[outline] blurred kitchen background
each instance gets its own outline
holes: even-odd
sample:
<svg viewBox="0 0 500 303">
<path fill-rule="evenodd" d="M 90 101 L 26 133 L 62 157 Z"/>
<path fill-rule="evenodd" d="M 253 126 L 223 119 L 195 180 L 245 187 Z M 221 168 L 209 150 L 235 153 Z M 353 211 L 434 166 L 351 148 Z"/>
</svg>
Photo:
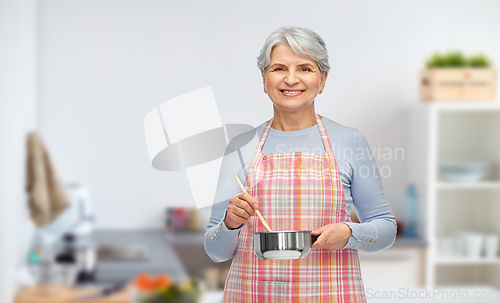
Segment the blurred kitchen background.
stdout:
<svg viewBox="0 0 500 303">
<path fill-rule="evenodd" d="M 359 129 L 368 139 L 382 173 L 385 193 L 401 228 L 394 246 L 380 253 L 360 253 L 363 277 L 368 297 L 377 289 L 468 289 L 494 296 L 500 288 L 500 259 L 497 251 L 500 232 L 500 110 L 496 95 L 498 62 L 500 58 L 500 2 L 495 0 L 424 1 L 230 1 L 0 0 L 0 302 L 37 303 L 21 287 L 42 279 L 27 265 L 38 265 L 47 250 L 69 265 L 75 252 L 80 263 L 77 290 L 83 285 L 99 286 L 137 279 L 138 275 L 167 276 L 176 284 L 188 278 L 198 281 L 204 290 L 204 302 L 221 302 L 222 289 L 230 262 L 216 264 L 204 253 L 203 234 L 211 209 L 196 210 L 185 171 L 158 171 L 151 166 L 144 131 L 144 118 L 153 108 L 175 97 L 211 85 L 222 122 L 257 126 L 273 115 L 271 102 L 262 90 L 262 79 L 255 60 L 267 36 L 281 25 L 300 25 L 318 32 L 326 42 L 332 67 L 324 93 L 316 99 L 316 112 L 342 124 Z M 40 228 L 31 217 L 25 181 L 31 173 L 26 166 L 28 133 L 35 134 L 33 142 L 43 143 L 62 188 L 66 188 L 67 197 L 50 197 L 50 204 L 68 202 L 69 206 Z M 451 75 L 428 75 L 423 71 L 448 67 L 460 68 Z M 469 71 L 470 66 L 487 71 L 485 75 Z M 473 65 L 468 58 L 482 52 Z M 60 271 L 43 278 L 68 274 Z M 193 123 L 185 112 L 186 123 Z"/>
</svg>

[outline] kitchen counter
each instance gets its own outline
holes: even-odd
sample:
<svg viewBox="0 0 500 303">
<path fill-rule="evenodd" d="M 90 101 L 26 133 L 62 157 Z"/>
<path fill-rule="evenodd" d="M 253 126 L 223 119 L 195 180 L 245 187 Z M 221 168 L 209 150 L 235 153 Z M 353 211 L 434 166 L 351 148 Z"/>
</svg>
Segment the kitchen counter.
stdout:
<svg viewBox="0 0 500 303">
<path fill-rule="evenodd" d="M 396 237 L 395 244 L 394 242 L 393 247 L 426 247 L 427 245 L 427 241 L 421 238 L 414 238 L 404 237 L 400 236 L 402 237 Z"/>
<path fill-rule="evenodd" d="M 99 289 L 95 288 L 79 289 L 64 288 L 60 288 L 56 296 L 41 296 L 33 291 L 32 289 L 26 289 L 20 292 L 15 299 L 15 303 L 65 303 L 78 302 L 76 300 L 81 296 L 92 294 Z M 130 288 L 116 293 L 107 297 L 99 299 L 83 301 L 81 302 L 90 303 L 131 303 L 129 292 L 130 292 Z M 222 303 L 223 291 L 205 292 L 200 301 L 200 303 Z"/>
<path fill-rule="evenodd" d="M 372 252 L 358 251 L 363 279 L 364 284 L 366 289 L 378 287 L 421 287 L 424 285 L 425 271 L 425 259 L 427 247 L 426 241 L 418 238 L 411 238 L 397 237 L 393 246 L 378 252 Z"/>
<path fill-rule="evenodd" d="M 92 239 L 96 247 L 103 245 L 127 246 L 131 245 L 143 248 L 146 253 L 146 258 L 139 260 L 98 260 L 97 265 L 97 280 L 95 284 L 86 286 L 78 284 L 76 288 L 59 288 L 56 294 L 52 296 L 43 296 L 28 288 L 21 291 L 16 296 L 15 303 L 69 303 L 82 296 L 95 293 L 99 290 L 99 286 L 107 285 L 121 281 L 132 281 L 140 273 L 147 273 L 151 275 L 168 274 L 174 281 L 181 282 L 189 277 L 174 249 L 174 245 L 166 239 L 166 232 L 162 230 L 95 230 Z M 87 303 L 130 303 L 130 290 L 128 289 L 100 299 L 81 301 Z M 199 303 L 215 303 L 222 302 L 222 292 L 206 292 Z M 199 238 L 193 242 L 203 245 L 201 233 L 201 243 Z"/>
<path fill-rule="evenodd" d="M 88 288 L 82 289 L 64 288 L 62 287 L 57 289 L 57 292 L 53 295 L 41 295 L 32 288 L 28 288 L 23 290 L 16 295 L 15 303 L 63 303 L 76 302 L 76 300 L 82 296 L 93 294 L 99 290 L 98 288 Z M 130 303 L 129 292 L 128 290 L 124 290 L 104 298 L 82 301 L 86 303 Z"/>
</svg>

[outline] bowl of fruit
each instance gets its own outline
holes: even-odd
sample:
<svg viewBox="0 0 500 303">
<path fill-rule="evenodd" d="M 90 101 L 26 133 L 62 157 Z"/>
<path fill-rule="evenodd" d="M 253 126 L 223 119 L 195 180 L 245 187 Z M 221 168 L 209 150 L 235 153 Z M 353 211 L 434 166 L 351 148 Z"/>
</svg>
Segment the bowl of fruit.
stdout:
<svg viewBox="0 0 500 303">
<path fill-rule="evenodd" d="M 136 303 L 198 303 L 202 292 L 196 281 L 188 279 L 181 283 L 176 283 L 172 281 L 168 275 L 151 276 L 147 274 L 141 274 L 136 277 L 133 283 L 131 290 L 131 302 Z"/>
</svg>

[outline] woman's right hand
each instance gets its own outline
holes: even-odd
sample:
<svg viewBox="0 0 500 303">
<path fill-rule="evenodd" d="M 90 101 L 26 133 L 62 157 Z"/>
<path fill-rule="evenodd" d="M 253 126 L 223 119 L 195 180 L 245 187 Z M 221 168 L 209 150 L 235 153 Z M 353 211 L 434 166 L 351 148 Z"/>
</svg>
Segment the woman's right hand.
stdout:
<svg viewBox="0 0 500 303">
<path fill-rule="evenodd" d="M 229 204 L 227 210 L 226 217 L 223 221 L 228 229 L 236 229 L 241 225 L 247 222 L 248 219 L 256 213 L 254 211 L 258 209 L 258 198 L 252 197 L 249 193 L 243 192 L 230 199 Z"/>
</svg>

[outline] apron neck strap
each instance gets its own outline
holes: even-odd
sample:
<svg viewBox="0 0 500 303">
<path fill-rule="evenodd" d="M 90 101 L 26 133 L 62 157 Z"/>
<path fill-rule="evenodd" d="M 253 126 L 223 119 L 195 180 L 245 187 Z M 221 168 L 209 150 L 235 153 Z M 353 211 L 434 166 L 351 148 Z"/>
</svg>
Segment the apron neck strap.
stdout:
<svg viewBox="0 0 500 303">
<path fill-rule="evenodd" d="M 318 126 L 325 150 L 328 154 L 328 152 L 333 153 L 328 136 L 324 127 L 324 125 L 321 119 L 318 114 L 315 114 L 316 121 Z M 268 122 L 260 139 L 258 146 L 257 146 L 255 154 L 257 154 L 261 153 L 264 144 L 271 128 L 272 123 L 274 118 L 271 118 Z"/>
</svg>

